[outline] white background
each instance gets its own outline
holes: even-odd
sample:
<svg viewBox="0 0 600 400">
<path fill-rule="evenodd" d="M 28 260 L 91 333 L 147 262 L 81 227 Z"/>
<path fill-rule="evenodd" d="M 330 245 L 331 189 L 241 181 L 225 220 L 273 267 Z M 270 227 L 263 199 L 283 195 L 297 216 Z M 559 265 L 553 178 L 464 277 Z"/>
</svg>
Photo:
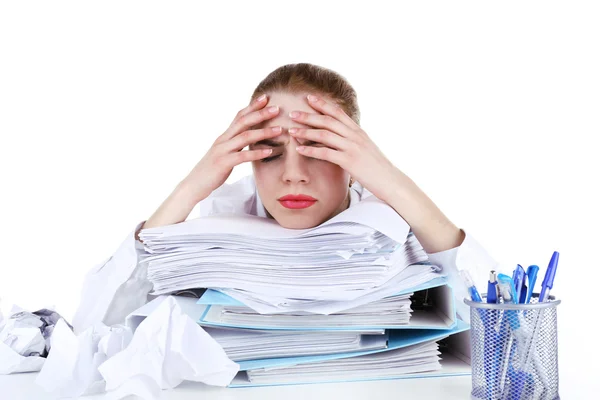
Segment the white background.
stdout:
<svg viewBox="0 0 600 400">
<path fill-rule="evenodd" d="M 471 232 L 510 273 L 516 264 L 546 266 L 554 249 L 561 253 L 554 293 L 564 301 L 559 307 L 559 355 L 562 397 L 580 398 L 597 383 L 591 381 L 597 340 L 589 326 L 594 320 L 598 267 L 599 182 L 598 139 L 600 132 L 600 12 L 594 2 L 415 2 L 396 4 L 384 2 L 243 2 L 210 6 L 196 2 L 103 2 L 3 2 L 0 6 L 0 114 L 1 228 L 0 295 L 3 307 L 13 302 L 30 310 L 53 305 L 70 320 L 79 300 L 80 285 L 86 271 L 112 254 L 137 223 L 149 217 L 247 103 L 255 86 L 272 70 L 287 63 L 308 62 L 331 68 L 346 77 L 358 92 L 363 128 L 397 166 L 411 177 L 457 225 Z M 249 164 L 236 168 L 228 183 L 252 172 Z"/>
</svg>

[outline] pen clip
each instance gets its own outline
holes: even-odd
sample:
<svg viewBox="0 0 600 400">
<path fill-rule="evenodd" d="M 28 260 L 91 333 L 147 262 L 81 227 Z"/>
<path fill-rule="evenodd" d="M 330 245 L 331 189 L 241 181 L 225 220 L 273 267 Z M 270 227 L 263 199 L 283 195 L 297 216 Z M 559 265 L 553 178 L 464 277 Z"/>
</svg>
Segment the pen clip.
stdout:
<svg viewBox="0 0 600 400">
<path fill-rule="evenodd" d="M 505 303 L 517 303 L 517 299 L 516 290 L 512 279 L 510 276 L 503 274 L 498 274 L 498 283 L 500 292 L 503 299 Z"/>
<path fill-rule="evenodd" d="M 516 296 L 515 301 L 516 303 L 520 303 L 524 302 L 526 296 L 522 292 L 524 284 L 525 276 L 525 271 L 523 267 L 519 263 L 513 273 L 513 281 L 514 283 Z"/>
</svg>

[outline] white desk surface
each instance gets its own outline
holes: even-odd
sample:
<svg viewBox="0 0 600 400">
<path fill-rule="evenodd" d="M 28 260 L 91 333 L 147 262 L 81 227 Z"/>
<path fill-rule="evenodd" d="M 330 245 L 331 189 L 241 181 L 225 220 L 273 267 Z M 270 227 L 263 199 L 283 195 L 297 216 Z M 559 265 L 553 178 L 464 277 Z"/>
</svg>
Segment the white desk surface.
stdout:
<svg viewBox="0 0 600 400">
<path fill-rule="evenodd" d="M 253 388 L 227 388 L 213 387 L 193 382 L 184 382 L 174 389 L 162 392 L 161 399 L 168 400 L 202 400 L 221 399 L 268 400 L 273 399 L 281 400 L 310 399 L 358 399 L 395 398 L 429 400 L 437 400 L 441 399 L 450 400 L 464 400 L 470 398 L 471 382 L 471 376 L 457 376 L 453 377 L 425 378 L 336 383 L 280 386 Z M 57 398 L 48 394 L 34 383 L 37 373 L 22 373 L 24 374 L 0 375 L 0 400 L 44 400 Z M 105 395 L 84 396 L 83 399 L 95 400 L 105 399 Z"/>
</svg>

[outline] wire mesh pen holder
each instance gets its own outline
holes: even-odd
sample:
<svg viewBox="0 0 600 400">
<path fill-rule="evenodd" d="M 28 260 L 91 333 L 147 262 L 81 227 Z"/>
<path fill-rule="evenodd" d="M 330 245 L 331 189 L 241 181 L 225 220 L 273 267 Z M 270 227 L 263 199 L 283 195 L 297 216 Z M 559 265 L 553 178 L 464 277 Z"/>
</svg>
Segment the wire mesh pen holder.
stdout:
<svg viewBox="0 0 600 400">
<path fill-rule="evenodd" d="M 559 398 L 557 323 L 557 307 L 561 301 L 551 296 L 547 302 L 538 302 L 539 294 L 533 294 L 529 304 L 492 303 L 487 304 L 483 295 L 483 302 L 475 302 L 467 299 L 463 301 L 470 306 L 471 329 L 472 399 L 480 399 L 489 400 L 494 399 L 526 400 L 535 399 L 554 400 Z"/>
</svg>

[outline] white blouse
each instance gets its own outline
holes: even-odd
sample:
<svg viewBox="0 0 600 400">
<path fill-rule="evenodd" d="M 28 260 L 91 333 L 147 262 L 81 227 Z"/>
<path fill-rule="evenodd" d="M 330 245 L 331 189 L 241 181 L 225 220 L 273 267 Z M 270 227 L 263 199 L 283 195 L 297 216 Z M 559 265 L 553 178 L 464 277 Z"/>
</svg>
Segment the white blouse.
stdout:
<svg viewBox="0 0 600 400">
<path fill-rule="evenodd" d="M 73 326 L 76 333 L 81 332 L 98 321 L 109 325 L 123 323 L 127 315 L 154 298 L 150 293 L 152 285 L 147 279 L 147 263 L 138 263 L 139 255 L 145 253 L 144 245 L 135 239 L 135 235 L 145 221 L 140 221 L 127 236 L 113 255 L 103 262 L 90 270 L 86 275 L 81 293 L 81 300 L 73 319 Z M 447 275 L 454 292 L 455 305 L 458 316 L 465 321 L 469 322 L 469 308 L 462 300 L 469 295 L 466 287 L 459 274 L 460 269 L 468 269 L 477 284 L 486 281 L 490 270 L 497 269 L 497 264 L 493 259 L 469 233 L 465 231 L 465 238 L 461 246 L 428 255 L 430 262 L 440 267 L 443 273 Z M 231 184 L 223 184 L 208 197 L 197 204 L 190 214 L 190 218 L 194 218 L 222 213 L 234 213 L 255 215 L 264 217 L 268 216 L 257 192 L 253 175 L 249 175 Z M 350 207 L 373 194 L 366 189 L 357 181 L 350 187 L 351 195 Z"/>
</svg>

